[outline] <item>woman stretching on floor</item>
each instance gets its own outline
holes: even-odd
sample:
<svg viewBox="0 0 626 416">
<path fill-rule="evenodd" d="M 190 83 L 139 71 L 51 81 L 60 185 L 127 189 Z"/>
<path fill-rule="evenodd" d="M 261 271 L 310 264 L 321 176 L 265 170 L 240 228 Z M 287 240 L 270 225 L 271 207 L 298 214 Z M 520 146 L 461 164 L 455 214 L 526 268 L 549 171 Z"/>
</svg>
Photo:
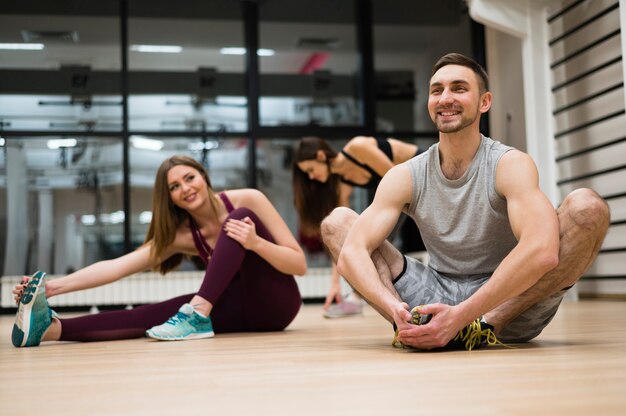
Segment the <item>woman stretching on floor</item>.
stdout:
<svg viewBox="0 0 626 416">
<path fill-rule="evenodd" d="M 176 340 L 213 337 L 214 332 L 281 331 L 292 322 L 300 308 L 301 298 L 293 274 L 302 275 L 306 272 L 305 255 L 296 240 L 272 204 L 261 192 L 251 189 L 232 190 L 216 194 L 212 190 L 206 170 L 191 157 L 174 155 L 163 162 L 157 172 L 153 198 L 153 215 L 145 243 L 135 251 L 113 260 L 101 261 L 64 277 L 44 283 L 44 273 L 38 272 L 30 279 L 26 278 L 14 288 L 18 309 L 11 342 L 17 347 L 36 346 L 42 341 L 98 341 L 137 338 L 145 335 L 162 340 Z M 59 319 L 48 306 L 47 297 L 103 285 L 151 268 L 164 273 L 177 267 L 185 256 L 200 256 L 207 268 L 200 290 L 195 294 L 184 295 L 156 304 L 146 305 L 130 310 L 113 311 L 69 319 Z"/>
<path fill-rule="evenodd" d="M 349 206 L 349 199 L 354 187 L 358 187 L 375 190 L 385 173 L 394 166 L 410 159 L 420 153 L 417 145 L 390 138 L 381 138 L 358 136 L 353 138 L 337 153 L 324 139 L 317 137 L 308 137 L 301 139 L 295 151 L 293 167 L 293 185 L 296 209 L 305 235 L 319 235 L 319 228 L 322 221 L 337 206 Z M 332 274 L 332 283 L 324 305 L 324 316 L 328 318 L 345 317 L 361 313 L 363 301 L 354 291 L 343 300 L 341 293 L 339 275 L 333 263 Z M 334 300 L 336 305 L 331 305 Z"/>
</svg>

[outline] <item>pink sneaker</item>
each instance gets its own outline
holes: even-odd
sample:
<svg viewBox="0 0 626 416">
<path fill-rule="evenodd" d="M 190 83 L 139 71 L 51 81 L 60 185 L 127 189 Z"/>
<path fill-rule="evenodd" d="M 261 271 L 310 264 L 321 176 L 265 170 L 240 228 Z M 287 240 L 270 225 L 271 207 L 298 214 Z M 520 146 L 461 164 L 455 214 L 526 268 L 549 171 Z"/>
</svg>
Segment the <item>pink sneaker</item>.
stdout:
<svg viewBox="0 0 626 416">
<path fill-rule="evenodd" d="M 323 316 L 326 318 L 339 318 L 353 316 L 357 315 L 361 315 L 363 311 L 363 303 L 361 302 L 356 303 L 350 301 L 344 300 L 340 303 L 331 305 L 328 309 L 324 311 Z"/>
</svg>

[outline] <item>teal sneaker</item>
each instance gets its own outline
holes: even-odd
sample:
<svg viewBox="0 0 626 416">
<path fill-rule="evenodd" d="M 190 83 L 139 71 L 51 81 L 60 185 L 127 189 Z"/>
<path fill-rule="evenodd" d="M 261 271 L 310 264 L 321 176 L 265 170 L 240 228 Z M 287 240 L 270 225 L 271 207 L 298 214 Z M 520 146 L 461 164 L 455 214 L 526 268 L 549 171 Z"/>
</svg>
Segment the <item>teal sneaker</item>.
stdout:
<svg viewBox="0 0 626 416">
<path fill-rule="evenodd" d="M 49 306 L 46 298 L 44 281 L 45 273 L 38 270 L 30 279 L 18 304 L 18 308 L 15 322 L 12 332 L 12 342 L 15 347 L 27 347 L 39 345 L 42 337 L 46 330 L 50 327 L 53 313 Z"/>
<path fill-rule="evenodd" d="M 204 317 L 197 313 L 191 304 L 186 303 L 182 305 L 177 313 L 163 324 L 152 328 L 146 331 L 146 336 L 156 339 L 168 341 L 173 340 L 180 340 L 209 338 L 214 336 L 212 322 L 210 317 Z"/>
</svg>

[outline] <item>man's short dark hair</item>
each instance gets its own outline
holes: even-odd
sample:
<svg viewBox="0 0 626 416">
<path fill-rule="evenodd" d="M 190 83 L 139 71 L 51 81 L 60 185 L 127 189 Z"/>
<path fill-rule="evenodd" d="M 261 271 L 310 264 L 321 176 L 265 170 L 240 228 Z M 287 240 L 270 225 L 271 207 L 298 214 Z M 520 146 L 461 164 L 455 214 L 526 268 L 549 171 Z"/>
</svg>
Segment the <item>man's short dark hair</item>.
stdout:
<svg viewBox="0 0 626 416">
<path fill-rule="evenodd" d="M 460 53 L 450 53 L 441 57 L 432 68 L 431 77 L 441 68 L 448 65 L 457 65 L 466 67 L 472 70 L 476 74 L 479 84 L 480 94 L 489 91 L 489 85 L 488 76 L 484 68 L 474 60 Z"/>
</svg>

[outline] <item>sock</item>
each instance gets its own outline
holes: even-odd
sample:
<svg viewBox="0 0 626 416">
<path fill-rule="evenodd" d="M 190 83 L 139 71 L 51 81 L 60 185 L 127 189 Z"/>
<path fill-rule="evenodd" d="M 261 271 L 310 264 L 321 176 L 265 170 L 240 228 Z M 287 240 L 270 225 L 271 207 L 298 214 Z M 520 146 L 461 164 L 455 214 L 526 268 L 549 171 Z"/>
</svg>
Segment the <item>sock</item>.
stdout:
<svg viewBox="0 0 626 416">
<path fill-rule="evenodd" d="M 197 314 L 203 318 L 208 318 L 208 315 L 205 315 L 200 312 L 196 309 L 194 305 L 191 306 L 194 308 L 194 313 Z"/>
</svg>

